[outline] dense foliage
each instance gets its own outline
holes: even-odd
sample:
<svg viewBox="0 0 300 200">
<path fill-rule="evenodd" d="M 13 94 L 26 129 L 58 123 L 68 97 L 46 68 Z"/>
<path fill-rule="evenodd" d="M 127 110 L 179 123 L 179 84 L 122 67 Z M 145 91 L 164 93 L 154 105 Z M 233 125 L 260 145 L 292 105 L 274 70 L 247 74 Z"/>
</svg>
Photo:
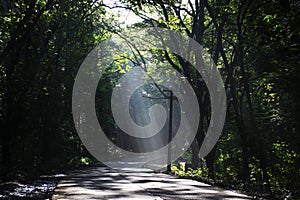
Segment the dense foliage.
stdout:
<svg viewBox="0 0 300 200">
<path fill-rule="evenodd" d="M 86 55 L 98 42 L 106 37 L 107 32 L 103 29 L 105 23 L 104 18 L 104 10 L 97 2 L 83 1 L 43 1 L 1 1 L 1 108 L 1 155 L 2 161 L 1 168 L 5 170 L 17 168 L 25 168 L 29 169 L 43 165 L 51 167 L 61 164 L 65 164 L 79 156 L 83 150 L 81 145 L 74 135 L 75 129 L 72 121 L 71 108 L 71 95 L 74 78 L 79 66 Z"/>
<path fill-rule="evenodd" d="M 266 194 L 279 199 L 296 199 L 300 197 L 300 168 L 299 105 L 300 23 L 300 2 L 296 0 L 190 0 L 183 1 L 157 0 L 120 1 L 122 6 L 106 5 L 101 1 L 93 0 L 76 1 L 40 0 L 18 1 L 2 0 L 0 6 L 0 125 L 1 129 L 0 146 L 0 162 L 1 178 L 10 173 L 20 170 L 37 173 L 42 170 L 88 162 L 90 157 L 78 138 L 74 126 L 71 110 L 71 98 L 74 79 L 81 63 L 88 53 L 100 42 L 107 39 L 112 32 L 118 32 L 124 27 L 117 23 L 109 12 L 114 6 L 131 11 L 144 20 L 134 26 L 159 26 L 182 32 L 200 43 L 211 55 L 222 75 L 225 84 L 228 102 L 227 118 L 221 138 L 211 153 L 202 159 L 198 157 L 198 152 L 206 132 L 210 115 L 208 91 L 199 74 L 189 69 L 190 65 L 183 59 L 166 51 L 152 53 L 169 62 L 170 66 L 186 77 L 193 87 L 200 103 L 201 115 L 198 133 L 190 152 L 183 156 L 187 162 L 191 163 L 193 169 L 186 173 L 175 167 L 177 174 L 194 176 L 257 193 Z M 113 139 L 119 136 L 109 109 L 110 96 L 115 83 L 126 70 L 120 67 L 126 61 L 122 60 L 109 69 L 99 83 L 98 88 L 102 95 L 97 100 L 97 108 L 102 113 L 98 120 L 108 122 L 108 127 L 104 127 Z"/>
</svg>

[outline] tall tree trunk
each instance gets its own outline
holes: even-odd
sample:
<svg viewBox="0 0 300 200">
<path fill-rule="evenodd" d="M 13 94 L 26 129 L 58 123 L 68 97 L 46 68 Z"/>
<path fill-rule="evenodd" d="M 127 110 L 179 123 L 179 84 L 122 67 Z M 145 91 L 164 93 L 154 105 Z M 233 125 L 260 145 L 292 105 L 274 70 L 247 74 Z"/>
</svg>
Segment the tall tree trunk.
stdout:
<svg viewBox="0 0 300 200">
<path fill-rule="evenodd" d="M 243 102 L 239 102 L 238 95 L 236 87 L 237 84 L 234 75 L 233 70 L 233 66 L 231 62 L 230 64 L 224 50 L 223 45 L 223 22 L 219 24 L 216 17 L 207 1 L 205 1 L 206 8 L 207 8 L 210 15 L 217 31 L 217 36 L 218 50 L 221 54 L 224 63 L 228 78 L 229 82 L 230 98 L 233 106 L 236 124 L 237 124 L 238 132 L 239 135 L 241 140 L 242 158 L 242 167 L 240 171 L 240 178 L 245 181 L 247 181 L 250 179 L 249 156 L 248 143 L 248 139 L 245 126 L 241 108 L 239 104 Z"/>
<path fill-rule="evenodd" d="M 198 143 L 196 139 L 195 138 L 191 145 L 192 154 L 192 158 L 191 163 L 192 161 L 192 167 L 193 169 L 197 169 L 199 166 L 199 164 L 200 160 L 198 155 L 199 153 L 199 149 L 200 151 Z"/>
</svg>

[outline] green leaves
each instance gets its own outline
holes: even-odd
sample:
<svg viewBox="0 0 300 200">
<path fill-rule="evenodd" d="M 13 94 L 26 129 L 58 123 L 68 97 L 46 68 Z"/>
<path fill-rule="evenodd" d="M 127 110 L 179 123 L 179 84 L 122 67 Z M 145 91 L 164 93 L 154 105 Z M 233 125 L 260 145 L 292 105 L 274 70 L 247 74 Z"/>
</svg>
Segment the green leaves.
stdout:
<svg viewBox="0 0 300 200">
<path fill-rule="evenodd" d="M 13 20 L 9 17 L 4 17 L 4 22 L 9 23 Z"/>
<path fill-rule="evenodd" d="M 37 2 L 36 2 L 42 9 L 46 9 L 47 0 L 37 0 Z"/>
<path fill-rule="evenodd" d="M 267 15 L 262 19 L 265 21 L 269 23 L 273 20 L 276 19 L 277 15 L 278 14 L 273 14 L 275 15 Z"/>
</svg>

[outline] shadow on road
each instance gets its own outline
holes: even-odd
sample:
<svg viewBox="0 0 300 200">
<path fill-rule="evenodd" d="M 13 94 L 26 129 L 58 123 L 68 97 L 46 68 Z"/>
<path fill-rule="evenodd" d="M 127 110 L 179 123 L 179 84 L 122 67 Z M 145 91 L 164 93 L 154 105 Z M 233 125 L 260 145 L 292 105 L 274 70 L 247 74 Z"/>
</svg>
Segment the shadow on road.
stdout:
<svg viewBox="0 0 300 200">
<path fill-rule="evenodd" d="M 60 199 L 214 199 L 219 200 L 240 199 L 252 199 L 251 197 L 226 190 L 193 180 L 177 178 L 163 173 L 153 173 L 153 171 L 146 169 L 120 169 L 116 170 L 105 167 L 90 167 L 86 169 L 75 171 L 63 179 L 58 185 L 52 198 L 53 200 Z"/>
</svg>

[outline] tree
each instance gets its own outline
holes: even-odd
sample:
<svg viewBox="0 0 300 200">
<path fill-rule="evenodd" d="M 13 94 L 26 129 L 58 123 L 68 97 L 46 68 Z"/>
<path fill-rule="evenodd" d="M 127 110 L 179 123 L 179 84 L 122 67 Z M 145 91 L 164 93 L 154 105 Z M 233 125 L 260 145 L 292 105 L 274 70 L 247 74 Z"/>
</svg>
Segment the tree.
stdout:
<svg viewBox="0 0 300 200">
<path fill-rule="evenodd" d="M 78 149 L 78 153 L 83 152 L 83 148 L 76 136 L 73 126 L 71 111 L 71 93 L 75 74 L 81 62 L 88 52 L 100 41 L 108 36 L 107 31 L 103 29 L 105 23 L 103 6 L 97 1 L 68 1 L 64 2 L 52 1 L 30 1 L 26 2 L 20 1 L 2 1 L 1 6 L 1 15 L 3 16 L 1 26 L 1 84 L 5 87 L 1 87 L 1 126 L 1 166 L 7 170 L 14 170 L 13 168 L 21 166 L 23 168 L 40 167 L 43 162 L 56 165 L 60 159 L 65 161 L 60 163 L 67 163 L 75 157 L 73 149 Z"/>
<path fill-rule="evenodd" d="M 210 176 L 214 177 L 214 167 L 217 163 L 217 169 L 223 168 L 222 177 L 228 172 L 233 175 L 234 179 L 241 180 L 246 183 L 244 188 L 261 186 L 261 191 L 275 194 L 279 189 L 279 179 L 283 180 L 282 188 L 292 187 L 290 191 L 296 191 L 288 182 L 283 174 L 276 176 L 273 165 L 284 166 L 284 157 L 294 164 L 286 164 L 285 169 L 299 162 L 299 148 L 294 144 L 299 144 L 299 140 L 295 140 L 297 129 L 299 128 L 297 111 L 299 106 L 297 99 L 295 84 L 299 76 L 299 70 L 297 70 L 299 50 L 299 31 L 296 27 L 299 9 L 299 3 L 295 1 L 250 1 L 246 0 L 238 1 L 187 1 L 125 1 L 125 8 L 131 10 L 140 16 L 150 26 L 161 26 L 182 32 L 191 37 L 209 49 L 214 60 L 223 75 L 228 93 L 228 119 L 220 143 L 221 147 L 206 157 L 206 164 L 210 170 Z M 192 70 L 188 63 L 179 57 L 168 52 L 164 52 L 163 56 L 167 59 L 172 67 L 187 77 L 197 93 L 198 99 L 201 103 L 204 118 L 200 120 L 200 129 L 197 135 L 197 142 L 201 145 L 209 119 L 209 96 L 199 75 Z M 230 153 L 227 159 L 232 161 L 224 167 L 224 160 L 220 162 L 224 152 Z M 193 164 L 197 163 L 197 150 L 194 142 L 193 146 Z M 230 149 L 228 140 L 237 142 L 234 149 Z M 279 151 L 284 151 L 285 156 L 279 155 Z M 274 157 L 278 158 L 277 162 L 272 163 Z M 292 173 L 296 173 L 298 168 L 293 168 Z M 290 107 L 286 108 L 287 102 Z"/>
</svg>

